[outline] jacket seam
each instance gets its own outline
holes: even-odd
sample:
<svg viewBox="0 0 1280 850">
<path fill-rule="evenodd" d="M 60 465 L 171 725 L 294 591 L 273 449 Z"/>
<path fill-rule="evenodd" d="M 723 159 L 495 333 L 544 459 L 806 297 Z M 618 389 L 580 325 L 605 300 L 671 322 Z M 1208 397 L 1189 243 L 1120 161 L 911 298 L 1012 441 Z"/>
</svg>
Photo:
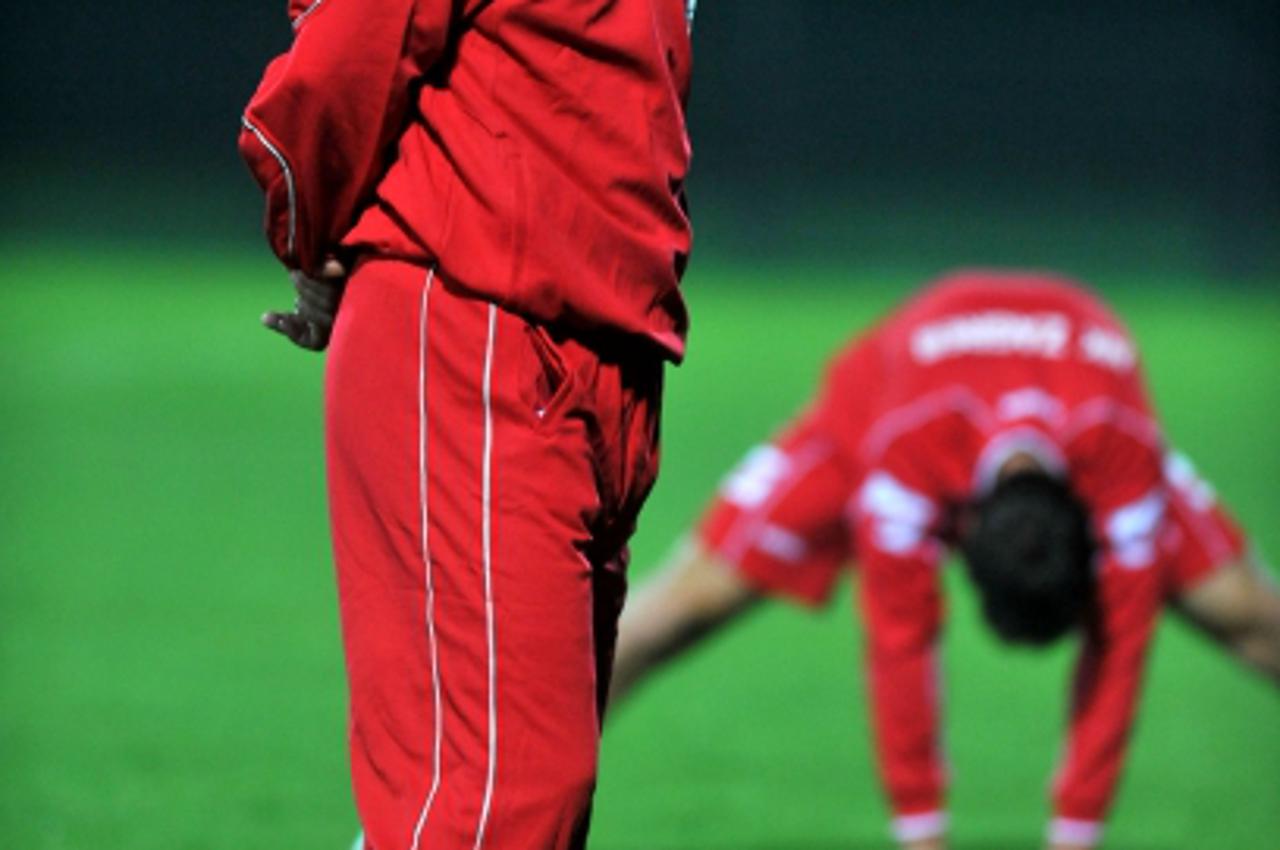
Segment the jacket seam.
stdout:
<svg viewBox="0 0 1280 850">
<path fill-rule="evenodd" d="M 242 126 L 253 135 L 263 147 L 276 161 L 281 169 L 286 185 L 288 209 L 287 253 L 291 256 L 295 255 L 296 243 L 297 200 L 294 175 L 286 157 L 246 115 L 242 116 Z"/>
<path fill-rule="evenodd" d="M 310 16 L 323 4 L 324 0 L 315 0 L 311 4 L 298 15 L 291 23 L 292 29 L 296 32 L 300 29 L 305 20 Z"/>
</svg>

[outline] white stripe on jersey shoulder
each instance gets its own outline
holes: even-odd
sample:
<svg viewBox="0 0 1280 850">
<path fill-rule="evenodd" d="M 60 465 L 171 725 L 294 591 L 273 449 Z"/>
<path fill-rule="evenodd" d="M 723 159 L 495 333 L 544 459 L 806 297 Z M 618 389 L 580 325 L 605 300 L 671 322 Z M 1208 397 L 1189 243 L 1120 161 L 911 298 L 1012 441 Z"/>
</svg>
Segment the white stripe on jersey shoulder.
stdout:
<svg viewBox="0 0 1280 850">
<path fill-rule="evenodd" d="M 751 449 L 723 480 L 720 490 L 724 500 L 741 508 L 756 508 L 766 500 L 780 481 L 786 476 L 792 467 L 792 460 L 784 451 L 771 444 L 762 444 Z"/>
<path fill-rule="evenodd" d="M 277 162 L 282 171 L 286 184 L 288 212 L 287 252 L 291 257 L 295 252 L 297 207 L 296 190 L 293 172 L 285 156 L 245 114 L 242 118 L 242 126 L 249 131 Z"/>
<path fill-rule="evenodd" d="M 692 32 L 697 5 L 697 0 L 686 0 L 685 4 L 686 10 L 686 16 L 688 31 Z"/>
<path fill-rule="evenodd" d="M 834 445 L 826 438 L 816 437 L 786 451 L 773 444 L 764 444 L 753 448 L 724 480 L 720 488 L 720 497 L 741 510 L 725 535 L 719 551 L 732 563 L 739 563 L 749 548 L 756 546 L 773 508 L 813 469 L 825 460 L 834 450 Z"/>
<path fill-rule="evenodd" d="M 1167 498 L 1161 486 L 1153 490 L 1136 500 L 1114 510 L 1107 516 L 1104 524 L 1107 541 L 1119 565 L 1124 568 L 1132 570 L 1142 569 L 1151 565 L 1155 559 L 1157 534 L 1164 516 Z"/>
<path fill-rule="evenodd" d="M 1213 486 L 1201 476 L 1191 460 L 1179 451 L 1171 451 L 1166 454 L 1163 466 L 1165 481 L 1174 489 L 1198 512 L 1203 513 L 1213 510 L 1217 503 L 1217 495 Z"/>
<path fill-rule="evenodd" d="M 874 521 L 874 544 L 883 551 L 893 554 L 905 554 L 915 549 L 924 541 L 930 524 L 938 512 L 934 504 L 927 496 L 904 485 L 888 472 L 877 470 L 867 477 L 857 496 L 857 510 Z"/>
</svg>

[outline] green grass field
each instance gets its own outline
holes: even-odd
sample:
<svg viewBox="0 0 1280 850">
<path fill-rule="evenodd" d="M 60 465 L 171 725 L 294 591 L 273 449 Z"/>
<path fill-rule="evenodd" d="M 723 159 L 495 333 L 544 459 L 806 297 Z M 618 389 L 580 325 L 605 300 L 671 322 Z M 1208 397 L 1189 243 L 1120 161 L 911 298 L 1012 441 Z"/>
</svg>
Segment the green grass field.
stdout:
<svg viewBox="0 0 1280 850">
<path fill-rule="evenodd" d="M 0 277 L 0 808 L 0 846 L 33 850 L 171 850 L 346 847 L 355 828 L 345 769 L 342 673 L 322 488 L 319 358 L 293 350 L 255 325 L 257 312 L 290 299 L 264 252 L 109 250 L 71 252 L 51 244 L 9 248 Z M 862 850 L 887 847 L 884 807 L 873 781 L 855 622 L 847 591 L 818 616 L 779 606 L 763 611 L 654 682 L 618 712 L 606 734 L 593 844 L 600 850 Z M 635 542 L 637 580 L 696 513 L 724 470 L 789 414 L 812 388 L 820 363 L 842 338 L 905 294 L 918 279 L 909 275 L 734 269 L 703 264 L 687 280 L 696 321 L 689 363 L 669 376 L 663 473 Z M 1236 850 L 1280 845 L 1280 700 L 1273 689 L 1246 675 L 1179 625 L 1170 622 L 1160 632 L 1128 773 L 1109 832 L 1114 850 Z M 1158 406 L 1175 441 L 1195 458 L 1267 550 L 1280 551 L 1280 442 L 1280 295 L 1277 288 L 1215 291 L 1204 282 L 1101 281 L 1143 344 Z M 945 653 L 956 846 L 970 850 L 1034 850 L 1043 827 L 1046 780 L 1056 753 L 1068 651 L 1028 655 L 1000 650 L 977 624 L 965 587 L 952 574 L 952 617 Z"/>
</svg>

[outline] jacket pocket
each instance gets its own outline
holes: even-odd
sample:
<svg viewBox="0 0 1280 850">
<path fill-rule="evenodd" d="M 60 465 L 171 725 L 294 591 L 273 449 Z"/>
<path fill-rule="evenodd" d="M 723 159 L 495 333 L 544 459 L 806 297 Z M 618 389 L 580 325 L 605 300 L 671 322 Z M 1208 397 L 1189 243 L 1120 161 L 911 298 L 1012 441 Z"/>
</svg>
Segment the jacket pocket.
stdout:
<svg viewBox="0 0 1280 850">
<path fill-rule="evenodd" d="M 559 418 L 572 396 L 577 383 L 576 376 L 565 354 L 563 345 L 557 342 L 545 327 L 534 323 L 526 323 L 525 330 L 530 346 L 530 357 L 525 384 L 525 392 L 529 409 L 539 425 L 552 422 Z"/>
</svg>

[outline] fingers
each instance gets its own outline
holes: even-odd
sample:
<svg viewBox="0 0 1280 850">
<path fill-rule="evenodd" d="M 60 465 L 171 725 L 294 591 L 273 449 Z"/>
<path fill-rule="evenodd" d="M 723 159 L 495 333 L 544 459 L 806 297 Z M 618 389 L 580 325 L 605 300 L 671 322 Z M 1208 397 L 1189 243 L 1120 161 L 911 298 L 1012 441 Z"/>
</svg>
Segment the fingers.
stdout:
<svg viewBox="0 0 1280 850">
<path fill-rule="evenodd" d="M 302 348 L 318 351 L 326 347 L 341 300 L 347 275 L 346 267 L 337 259 L 329 258 L 315 278 L 299 270 L 290 271 L 290 275 L 296 294 L 293 311 L 287 312 L 269 311 L 261 317 L 264 326 L 281 334 Z"/>
<path fill-rule="evenodd" d="M 331 326 L 306 319 L 298 313 L 284 313 L 272 311 L 262 315 L 262 325 L 284 336 L 296 345 L 305 349 L 315 351 L 322 351 L 328 344 Z"/>
<path fill-rule="evenodd" d="M 294 305 L 293 312 L 305 320 L 323 326 L 332 326 L 338 310 L 339 301 L 338 297 L 330 297 L 313 293 L 300 291 Z"/>
<path fill-rule="evenodd" d="M 299 271 L 292 272 L 291 277 L 297 296 L 295 303 L 295 311 L 305 318 L 318 324 L 332 326 L 345 288 L 346 272 L 343 266 L 335 260 L 328 260 L 319 277 L 311 277 Z"/>
<path fill-rule="evenodd" d="M 341 299 L 344 282 L 342 278 L 331 279 L 325 278 L 318 279 L 309 277 L 299 272 L 293 272 L 292 277 L 297 296 L 295 311 L 310 319 L 331 324 Z"/>
</svg>

